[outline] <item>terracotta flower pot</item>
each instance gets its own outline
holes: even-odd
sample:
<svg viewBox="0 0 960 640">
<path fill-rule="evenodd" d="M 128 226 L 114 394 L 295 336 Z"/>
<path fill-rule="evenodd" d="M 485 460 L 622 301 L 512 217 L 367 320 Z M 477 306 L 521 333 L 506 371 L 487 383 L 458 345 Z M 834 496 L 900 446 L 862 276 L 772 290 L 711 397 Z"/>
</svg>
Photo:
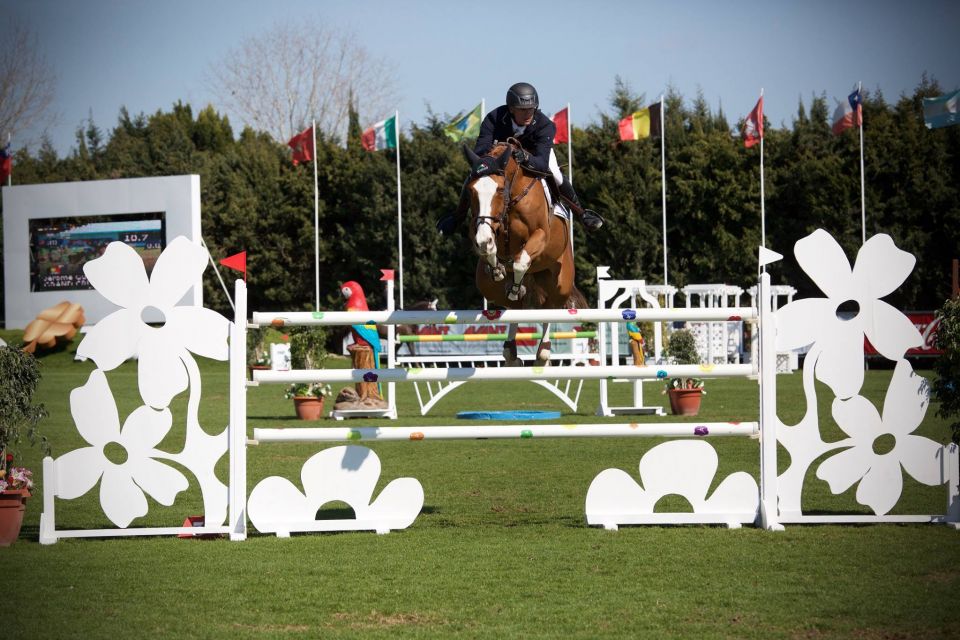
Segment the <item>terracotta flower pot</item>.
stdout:
<svg viewBox="0 0 960 640">
<path fill-rule="evenodd" d="M 17 540 L 21 527 L 25 510 L 26 499 L 32 496 L 26 488 L 17 490 L 8 490 L 0 492 L 0 547 L 7 547 Z"/>
<path fill-rule="evenodd" d="M 324 402 L 325 398 L 321 397 L 305 396 L 307 397 L 294 397 L 293 400 L 297 416 L 302 420 L 318 420 L 323 416 Z"/>
<path fill-rule="evenodd" d="M 698 415 L 702 397 L 702 388 L 678 388 L 668 390 L 672 413 L 675 415 L 682 415 L 693 416 Z"/>
</svg>

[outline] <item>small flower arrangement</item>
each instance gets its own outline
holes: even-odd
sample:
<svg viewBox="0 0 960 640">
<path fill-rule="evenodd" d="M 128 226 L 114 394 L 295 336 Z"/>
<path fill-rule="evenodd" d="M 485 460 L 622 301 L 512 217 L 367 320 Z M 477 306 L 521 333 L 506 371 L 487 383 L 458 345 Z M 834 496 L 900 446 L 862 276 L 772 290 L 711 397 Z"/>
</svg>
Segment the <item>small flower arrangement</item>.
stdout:
<svg viewBox="0 0 960 640">
<path fill-rule="evenodd" d="M 702 394 L 706 394 L 704 387 L 704 383 L 703 379 L 697 378 L 670 378 L 667 382 L 666 390 L 675 389 L 700 389 Z"/>
<path fill-rule="evenodd" d="M 5 457 L 6 469 L 6 473 L 0 472 L 0 492 L 11 490 L 19 490 L 24 489 L 29 490 L 33 488 L 32 472 L 25 468 L 12 466 L 13 459 L 13 455 L 8 453 Z"/>
<path fill-rule="evenodd" d="M 332 388 L 330 384 L 312 383 L 296 383 L 290 385 L 287 389 L 284 397 L 287 399 L 292 399 L 296 397 L 309 397 L 324 398 L 332 394 Z"/>
</svg>

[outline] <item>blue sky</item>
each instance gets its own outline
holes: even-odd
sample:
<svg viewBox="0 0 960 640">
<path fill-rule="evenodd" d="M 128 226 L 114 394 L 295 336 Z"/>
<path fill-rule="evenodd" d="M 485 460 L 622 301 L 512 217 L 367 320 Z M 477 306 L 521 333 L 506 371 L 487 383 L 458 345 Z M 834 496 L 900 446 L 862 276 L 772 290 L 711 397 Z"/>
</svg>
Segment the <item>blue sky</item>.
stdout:
<svg viewBox="0 0 960 640">
<path fill-rule="evenodd" d="M 713 109 L 721 105 L 731 122 L 749 112 L 764 87 L 766 117 L 776 125 L 791 123 L 801 97 L 808 105 L 812 95 L 824 92 L 830 99 L 845 96 L 859 79 L 868 90 L 881 89 L 891 103 L 903 92 L 911 93 L 926 70 L 948 91 L 960 87 L 960 48 L 956 45 L 960 16 L 960 2 L 921 0 L 907 3 L 887 1 L 780 2 L 702 1 L 651 2 L 643 1 L 442 3 L 410 0 L 271 0 L 1 0 L 2 13 L 16 16 L 37 34 L 43 52 L 57 76 L 55 110 L 59 120 L 47 130 L 61 156 L 73 147 L 75 130 L 90 116 L 104 131 L 114 127 L 121 105 L 133 114 L 168 109 L 179 99 L 198 109 L 210 103 L 222 111 L 204 80 L 211 67 L 247 36 L 261 34 L 268 26 L 297 17 L 308 17 L 356 32 L 358 43 L 395 63 L 401 120 L 423 122 L 428 106 L 436 113 L 457 113 L 485 98 L 489 109 L 502 102 L 506 87 L 517 81 L 531 81 L 539 90 L 543 110 L 550 115 L 570 101 L 575 125 L 597 120 L 599 112 L 610 112 L 608 101 L 617 74 L 652 102 L 670 84 L 691 100 L 699 89 Z M 40 137 L 38 130 L 13 143 L 15 148 Z M 226 111 L 238 132 L 239 120 Z"/>
</svg>

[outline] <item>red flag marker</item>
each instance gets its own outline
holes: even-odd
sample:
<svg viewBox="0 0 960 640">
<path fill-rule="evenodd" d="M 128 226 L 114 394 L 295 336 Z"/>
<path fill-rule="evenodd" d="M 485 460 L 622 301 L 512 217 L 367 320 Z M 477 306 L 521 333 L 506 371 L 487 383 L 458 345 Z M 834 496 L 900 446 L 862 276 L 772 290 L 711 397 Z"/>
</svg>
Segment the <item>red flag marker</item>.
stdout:
<svg viewBox="0 0 960 640">
<path fill-rule="evenodd" d="M 232 255 L 220 260 L 219 263 L 228 268 L 242 272 L 244 276 L 244 281 L 246 282 L 247 269 L 246 264 L 246 250 L 237 254 Z"/>
</svg>

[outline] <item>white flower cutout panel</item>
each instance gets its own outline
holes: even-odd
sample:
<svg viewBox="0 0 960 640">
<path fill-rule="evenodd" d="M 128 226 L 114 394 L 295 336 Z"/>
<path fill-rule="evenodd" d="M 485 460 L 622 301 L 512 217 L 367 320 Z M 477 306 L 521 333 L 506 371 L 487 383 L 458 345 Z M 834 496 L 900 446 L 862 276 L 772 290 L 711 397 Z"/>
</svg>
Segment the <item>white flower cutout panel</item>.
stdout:
<svg viewBox="0 0 960 640">
<path fill-rule="evenodd" d="M 930 389 L 925 379 L 915 374 L 907 360 L 899 360 L 885 397 L 882 417 L 870 401 L 859 395 L 845 400 L 837 398 L 833 403 L 833 415 L 837 425 L 849 436 L 849 448 L 826 459 L 817 469 L 817 477 L 828 482 L 833 493 L 842 493 L 859 481 L 856 493 L 857 502 L 870 507 L 878 515 L 885 515 L 897 504 L 903 489 L 903 469 L 916 480 L 928 486 L 943 484 L 947 479 L 943 472 L 941 444 L 913 433 L 920 425 L 928 408 Z"/>
<path fill-rule="evenodd" d="M 104 373 L 98 369 L 92 372 L 86 384 L 73 390 L 70 397 L 71 411 L 79 433 L 89 446 L 71 451 L 56 459 L 56 480 L 55 495 L 62 499 L 74 499 L 86 493 L 100 481 L 100 502 L 106 516 L 118 527 L 125 528 L 136 518 L 146 515 L 148 510 L 147 493 L 162 505 L 171 506 L 177 494 L 190 486 L 187 479 L 176 469 L 155 459 L 167 455 L 155 448 L 168 433 L 173 423 L 169 409 L 156 410 L 146 406 L 139 407 L 130 414 L 121 429 L 117 408 Z"/>
<path fill-rule="evenodd" d="M 657 502 L 666 495 L 675 494 L 686 498 L 692 506 L 694 515 L 689 522 L 723 522 L 733 526 L 754 521 L 759 509 L 759 490 L 755 479 L 747 472 L 736 472 L 725 478 L 708 499 L 707 494 L 718 467 L 718 457 L 715 449 L 708 442 L 689 440 L 675 440 L 657 446 L 648 451 L 640 461 L 639 469 L 642 486 L 627 473 L 619 469 L 605 469 L 593 480 L 587 494 L 586 509 L 588 523 L 604 525 L 653 523 L 657 521 L 652 515 Z M 669 522 L 681 522 L 672 518 Z"/>
<path fill-rule="evenodd" d="M 894 361 L 901 360 L 907 349 L 922 345 L 922 337 L 909 319 L 898 310 L 880 299 L 896 290 L 908 277 L 915 264 L 914 256 L 897 248 L 888 234 L 879 234 L 871 237 L 860 250 L 852 270 L 840 245 L 825 230 L 819 229 L 795 244 L 795 256 L 802 269 L 825 294 L 827 298 L 807 298 L 792 302 L 777 312 L 776 351 L 785 351 L 814 344 L 823 352 L 816 364 L 816 377 L 828 385 L 838 398 L 849 398 L 859 392 L 864 380 L 863 354 L 864 334 L 882 356 Z M 846 303 L 853 317 L 838 315 L 838 309 Z"/>
<path fill-rule="evenodd" d="M 141 396 L 147 405 L 159 409 L 167 406 L 172 398 L 189 387 L 188 375 L 182 359 L 189 356 L 188 352 L 218 360 L 227 360 L 229 321 L 218 313 L 201 307 L 177 306 L 178 302 L 199 279 L 207 264 L 207 252 L 202 248 L 181 236 L 174 239 L 160 255 L 149 280 L 142 260 L 135 250 L 121 242 L 110 243 L 102 257 L 85 263 L 83 272 L 97 291 L 120 309 L 106 317 L 90 329 L 77 349 L 77 355 L 93 360 L 99 368 L 109 372 L 131 357 L 138 357 L 138 379 Z M 163 315 L 164 321 L 161 327 L 150 326 L 142 320 L 143 310 L 151 306 Z"/>
<path fill-rule="evenodd" d="M 285 534 L 295 531 L 375 530 L 379 532 L 406 528 L 415 520 L 423 505 L 424 495 L 421 484 L 415 478 L 401 478 L 391 481 L 373 501 L 373 493 L 381 474 L 381 462 L 373 451 L 364 447 L 349 445 L 322 450 L 306 461 L 301 470 L 303 493 L 287 479 L 274 476 L 266 478 L 256 485 L 248 499 L 248 512 L 251 521 L 258 531 Z M 316 515 L 322 505 L 340 500 L 353 508 L 355 520 L 316 521 Z"/>
</svg>

